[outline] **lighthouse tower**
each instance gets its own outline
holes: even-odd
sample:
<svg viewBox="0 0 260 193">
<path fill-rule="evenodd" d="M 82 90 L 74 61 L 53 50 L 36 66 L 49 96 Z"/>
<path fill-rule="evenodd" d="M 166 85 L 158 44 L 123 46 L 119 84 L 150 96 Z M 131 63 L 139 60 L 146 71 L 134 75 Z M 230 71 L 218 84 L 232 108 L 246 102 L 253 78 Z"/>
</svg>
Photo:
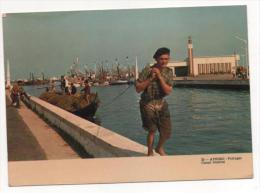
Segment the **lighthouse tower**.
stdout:
<svg viewBox="0 0 260 193">
<path fill-rule="evenodd" d="M 189 36 L 188 39 L 188 75 L 190 76 L 194 76 L 194 69 L 193 54 L 193 46 L 191 38 L 191 36 Z"/>
</svg>

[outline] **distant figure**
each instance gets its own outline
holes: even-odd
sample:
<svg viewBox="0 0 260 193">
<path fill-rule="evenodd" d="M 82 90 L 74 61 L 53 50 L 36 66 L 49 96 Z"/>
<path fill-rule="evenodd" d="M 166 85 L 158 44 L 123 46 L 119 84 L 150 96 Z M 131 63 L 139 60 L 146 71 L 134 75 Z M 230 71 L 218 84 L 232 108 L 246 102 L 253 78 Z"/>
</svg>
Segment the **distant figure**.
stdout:
<svg viewBox="0 0 260 193">
<path fill-rule="evenodd" d="M 70 90 L 68 86 L 66 86 L 65 89 L 65 93 L 69 95 L 70 94 Z"/>
<path fill-rule="evenodd" d="M 54 80 L 50 80 L 49 88 L 49 92 L 55 92 L 55 85 Z"/>
<path fill-rule="evenodd" d="M 62 91 L 64 91 L 66 86 L 66 81 L 64 77 L 65 76 L 61 76 L 61 85 L 60 86 Z"/>
<path fill-rule="evenodd" d="M 64 90 L 66 94 L 70 95 L 71 91 L 70 93 L 70 85 L 67 77 L 65 75 L 64 79 L 65 89 Z"/>
<path fill-rule="evenodd" d="M 70 87 L 69 82 L 67 77 L 64 77 L 65 81 L 65 87 L 69 87 L 69 85 Z"/>
<path fill-rule="evenodd" d="M 10 96 L 12 101 L 12 105 L 13 105 L 18 108 L 20 107 L 20 96 L 24 94 L 23 88 L 17 84 L 14 84 L 13 89 L 12 87 Z"/>
<path fill-rule="evenodd" d="M 71 83 L 70 92 L 71 95 L 75 95 L 77 93 L 77 89 L 73 83 Z"/>
<path fill-rule="evenodd" d="M 90 93 L 90 87 L 88 81 L 89 80 L 85 80 L 84 84 L 84 88 L 80 90 L 82 91 L 80 92 L 84 92 L 85 95 L 89 95 Z"/>
</svg>

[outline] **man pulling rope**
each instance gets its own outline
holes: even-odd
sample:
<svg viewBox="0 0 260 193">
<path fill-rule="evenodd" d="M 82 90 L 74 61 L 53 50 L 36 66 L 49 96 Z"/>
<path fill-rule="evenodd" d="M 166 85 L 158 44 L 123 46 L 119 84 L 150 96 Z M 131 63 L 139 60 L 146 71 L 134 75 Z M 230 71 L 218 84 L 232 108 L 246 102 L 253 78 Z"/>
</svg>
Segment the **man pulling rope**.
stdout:
<svg viewBox="0 0 260 193">
<path fill-rule="evenodd" d="M 147 139 L 148 152 L 148 156 L 153 156 L 153 145 L 155 133 L 158 128 L 160 135 L 159 141 L 155 149 L 155 151 L 161 155 L 166 155 L 163 146 L 166 140 L 170 137 L 171 131 L 171 126 L 170 113 L 168 109 L 168 104 L 163 97 L 171 93 L 173 85 L 173 74 L 172 70 L 167 65 L 169 61 L 170 57 L 170 50 L 167 48 L 159 48 L 155 53 L 153 57 L 156 61 L 156 64 L 146 66 L 142 71 L 139 76 L 135 84 L 136 90 L 138 93 L 142 92 L 141 96 L 140 105 L 140 109 L 143 127 L 148 132 Z"/>
</svg>

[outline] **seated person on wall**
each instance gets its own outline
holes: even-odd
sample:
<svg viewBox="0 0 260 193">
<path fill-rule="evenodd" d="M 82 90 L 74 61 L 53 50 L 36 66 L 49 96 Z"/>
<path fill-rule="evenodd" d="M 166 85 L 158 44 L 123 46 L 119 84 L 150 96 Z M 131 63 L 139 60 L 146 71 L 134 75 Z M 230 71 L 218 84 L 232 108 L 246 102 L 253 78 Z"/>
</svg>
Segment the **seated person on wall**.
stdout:
<svg viewBox="0 0 260 193">
<path fill-rule="evenodd" d="M 16 82 L 11 90 L 11 92 L 10 96 L 12 101 L 12 105 L 17 106 L 15 107 L 19 107 L 20 105 L 20 97 L 24 94 L 24 90 L 23 90 L 22 86 L 21 86 L 18 84 Z"/>
</svg>

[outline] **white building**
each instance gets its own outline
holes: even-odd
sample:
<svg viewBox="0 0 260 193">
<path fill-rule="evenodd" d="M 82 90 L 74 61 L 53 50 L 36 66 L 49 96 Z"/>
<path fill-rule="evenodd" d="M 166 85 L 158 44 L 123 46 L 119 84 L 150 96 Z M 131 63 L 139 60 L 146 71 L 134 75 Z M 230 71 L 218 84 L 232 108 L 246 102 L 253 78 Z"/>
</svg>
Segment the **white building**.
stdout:
<svg viewBox="0 0 260 193">
<path fill-rule="evenodd" d="M 188 43 L 188 57 L 183 61 L 173 61 L 168 63 L 168 67 L 172 68 L 173 72 L 175 76 L 195 76 L 209 74 L 213 75 L 220 74 L 231 74 L 235 73 L 238 62 L 240 59 L 239 55 L 236 54 L 224 56 L 203 56 L 199 57 L 193 56 L 193 47 L 191 38 L 189 36 Z"/>
</svg>

